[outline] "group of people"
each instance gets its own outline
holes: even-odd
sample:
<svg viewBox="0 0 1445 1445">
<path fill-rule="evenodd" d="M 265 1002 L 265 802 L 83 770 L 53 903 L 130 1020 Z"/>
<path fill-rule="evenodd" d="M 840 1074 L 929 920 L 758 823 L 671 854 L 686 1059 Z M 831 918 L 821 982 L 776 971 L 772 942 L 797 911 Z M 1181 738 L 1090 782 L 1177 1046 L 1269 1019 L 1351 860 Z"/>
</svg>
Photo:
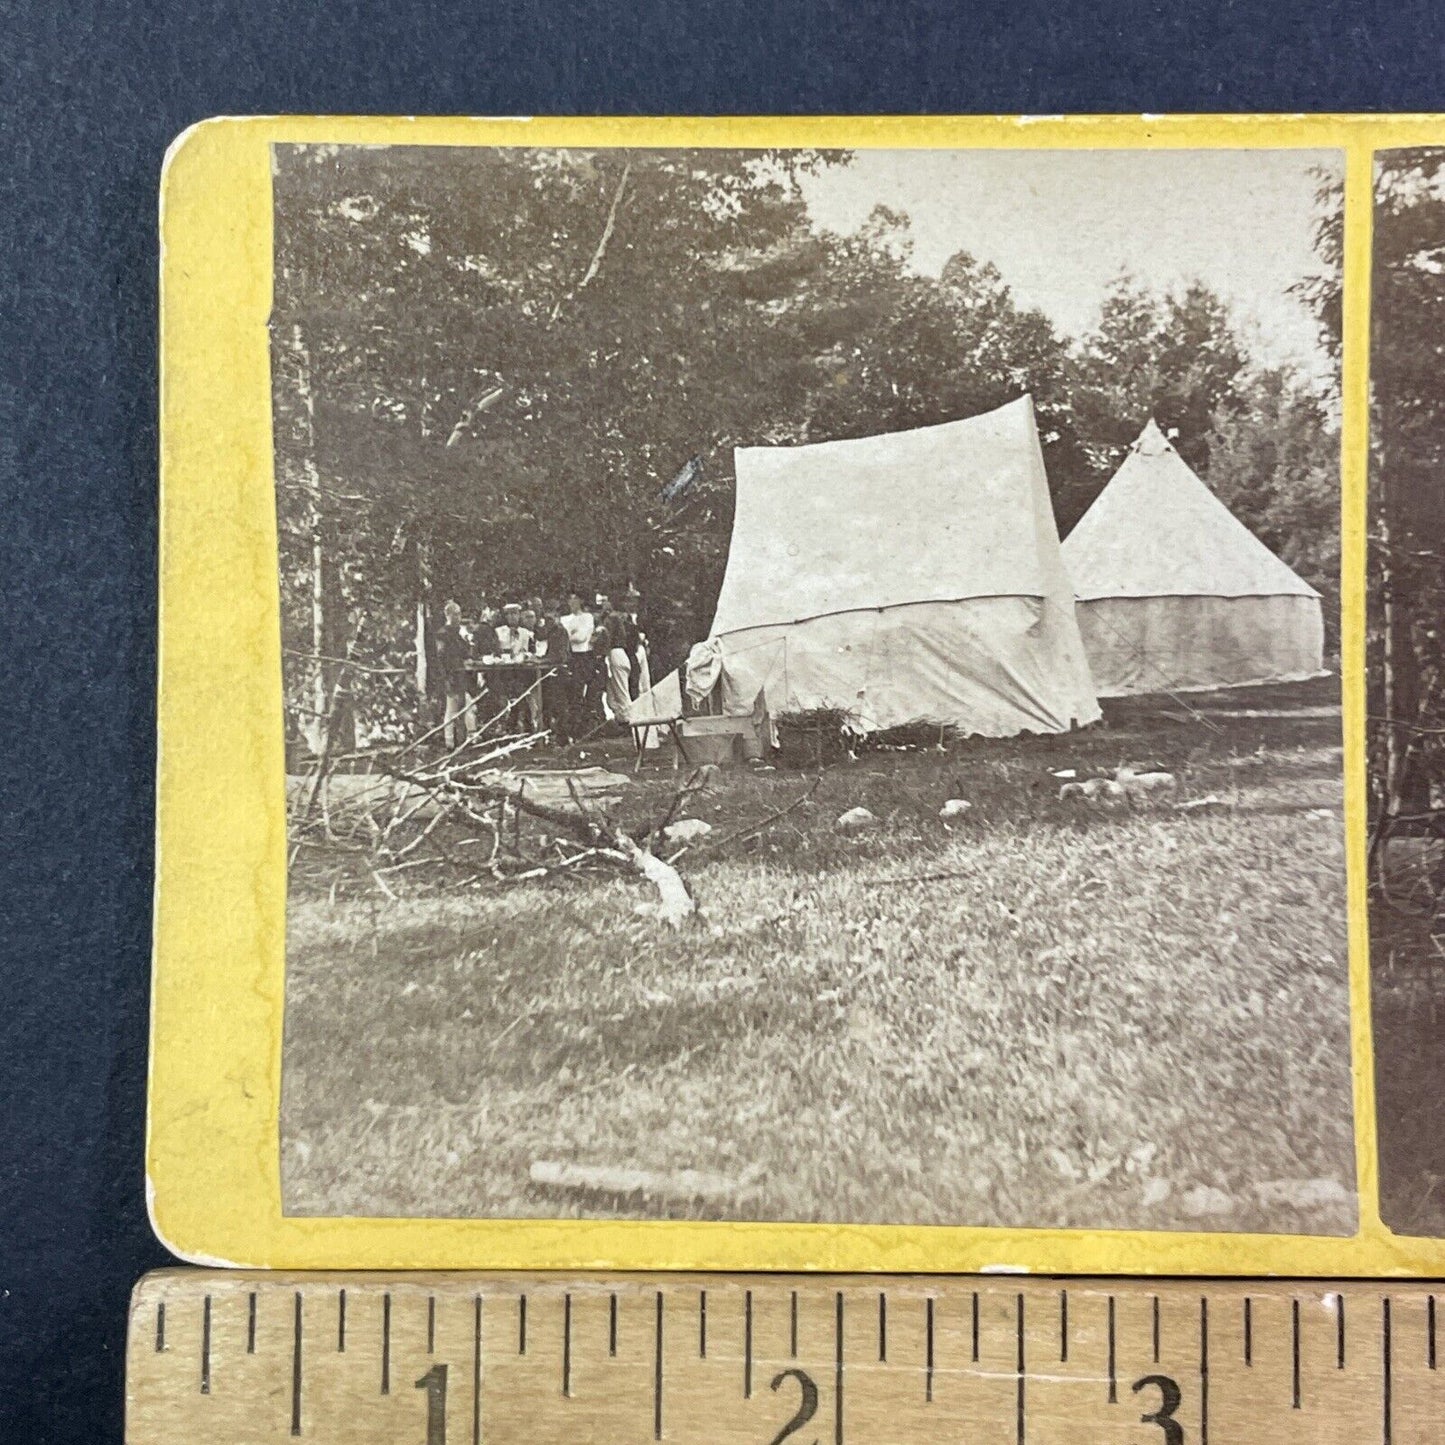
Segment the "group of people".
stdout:
<svg viewBox="0 0 1445 1445">
<path fill-rule="evenodd" d="M 615 607 L 609 593 L 596 593 L 590 601 L 574 590 L 563 604 L 534 597 L 491 606 L 484 596 L 474 618 L 464 618 L 460 604 L 449 599 L 435 641 L 434 655 L 445 698 L 444 741 L 452 749 L 498 713 L 512 726 L 518 711 L 534 732 L 547 728 L 562 744 L 587 737 L 609 726 L 625 728 L 631 702 L 651 687 L 647 639 L 641 623 L 641 595 L 630 586 Z"/>
</svg>

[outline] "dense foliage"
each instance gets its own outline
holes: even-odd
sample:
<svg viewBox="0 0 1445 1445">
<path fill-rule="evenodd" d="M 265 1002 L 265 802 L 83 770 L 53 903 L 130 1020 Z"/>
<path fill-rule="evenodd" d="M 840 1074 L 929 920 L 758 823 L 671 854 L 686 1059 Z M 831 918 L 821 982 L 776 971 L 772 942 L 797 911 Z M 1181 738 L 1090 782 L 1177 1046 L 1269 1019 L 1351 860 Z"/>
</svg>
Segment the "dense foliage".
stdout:
<svg viewBox="0 0 1445 1445">
<path fill-rule="evenodd" d="M 1371 371 L 1373 400 L 1370 553 L 1370 650 L 1372 775 L 1377 781 L 1377 802 L 1388 814 L 1416 819 L 1430 811 L 1445 780 L 1445 644 L 1440 621 L 1445 614 L 1445 292 L 1445 151 L 1385 152 L 1377 173 L 1374 225 Z"/>
<path fill-rule="evenodd" d="M 857 234 L 839 237 L 811 224 L 799 179 L 810 168 L 848 164 L 847 154 L 309 147 L 275 150 L 276 268 L 271 332 L 288 685 L 298 710 L 324 711 L 336 675 L 304 660 L 346 651 L 378 671 L 360 674 L 369 719 L 407 718 L 427 683 L 416 640 L 447 596 L 470 610 L 504 590 L 555 595 L 571 586 L 642 589 L 665 666 L 707 631 L 725 560 L 732 510 L 732 447 L 858 436 L 968 416 L 1032 392 L 1061 531 L 1077 521 L 1151 413 L 1243 518 L 1328 596 L 1337 595 L 1337 441 L 1333 398 L 1302 377 L 1256 364 L 1223 302 L 1202 283 L 1163 297 L 1120 277 L 1090 334 L 1073 341 L 1013 296 L 995 268 L 960 252 L 933 278 L 912 267 L 907 219 L 880 208 Z M 672 501 L 662 491 L 695 458 L 699 479 Z"/>
</svg>

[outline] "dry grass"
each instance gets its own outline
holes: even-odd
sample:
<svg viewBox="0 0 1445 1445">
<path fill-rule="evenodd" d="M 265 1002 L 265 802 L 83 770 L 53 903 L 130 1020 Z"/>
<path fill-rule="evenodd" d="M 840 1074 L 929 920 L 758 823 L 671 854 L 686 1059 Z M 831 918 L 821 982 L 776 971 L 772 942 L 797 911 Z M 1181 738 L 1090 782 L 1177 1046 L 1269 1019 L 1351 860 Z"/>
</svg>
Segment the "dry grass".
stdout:
<svg viewBox="0 0 1445 1445">
<path fill-rule="evenodd" d="M 1441 1102 L 1440 1081 L 1445 1075 L 1445 938 L 1441 920 L 1423 911 L 1424 899 L 1409 897 L 1409 879 L 1394 878 L 1395 892 L 1407 902 L 1398 907 L 1375 895 L 1371 900 L 1372 1018 L 1375 1040 L 1381 1214 L 1386 1224 L 1400 1234 L 1435 1237 L 1445 1236 L 1445 1106 Z"/>
<path fill-rule="evenodd" d="M 282 1167 L 290 1213 L 501 1216 L 717 1214 L 681 1199 L 543 1193 L 528 1181 L 535 1160 L 715 1174 L 736 1181 L 729 1218 L 1346 1232 L 1354 1225 L 1338 722 L 1231 719 L 1223 732 L 1117 710 L 1112 727 L 1074 737 L 959 744 L 948 752 L 879 753 L 827 772 L 813 801 L 761 836 L 712 854 L 703 846 L 680 860 L 703 905 L 704 921 L 676 935 L 636 913 L 643 895 L 631 881 L 590 878 L 462 896 L 338 902 L 298 896 L 291 900 Z M 1188 797 L 1217 792 L 1237 803 L 1233 811 L 1185 816 L 1161 810 L 1100 813 L 1058 802 L 1046 766 L 1111 767 L 1121 761 L 1174 767 Z M 802 791 L 798 775 L 738 772 L 696 814 L 728 827 L 765 814 Z M 1333 1201 L 1262 1204 L 1255 1186 L 1277 1181 L 1334 1180 Z M 860 802 L 884 820 L 871 834 L 841 836 L 832 819 Z M 975 804 L 965 822 L 944 828 L 937 807 L 959 791 Z M 670 776 L 639 784 L 642 795 L 667 793 Z M 890 882 L 939 872 L 944 881 Z"/>
</svg>

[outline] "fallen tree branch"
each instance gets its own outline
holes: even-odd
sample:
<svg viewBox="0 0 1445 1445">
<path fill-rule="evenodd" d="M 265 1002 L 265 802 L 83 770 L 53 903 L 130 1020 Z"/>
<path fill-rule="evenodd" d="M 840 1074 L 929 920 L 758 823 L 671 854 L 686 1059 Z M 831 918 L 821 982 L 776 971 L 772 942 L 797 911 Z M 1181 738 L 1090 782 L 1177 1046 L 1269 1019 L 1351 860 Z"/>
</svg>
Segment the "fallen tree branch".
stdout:
<svg viewBox="0 0 1445 1445">
<path fill-rule="evenodd" d="M 571 777 L 567 782 L 577 810 L 557 807 L 526 795 L 526 779 L 511 779 L 500 773 L 492 777 L 470 778 L 460 785 L 444 775 L 437 779 L 417 770 L 397 776 L 435 793 L 439 802 L 449 802 L 460 809 L 465 816 L 501 836 L 501 826 L 483 818 L 468 805 L 467 795 L 491 800 L 503 806 L 509 803 L 519 812 L 540 819 L 594 851 L 594 855 L 624 865 L 654 886 L 659 896 L 658 916 L 675 928 L 697 913 L 696 903 L 681 876 L 669 863 L 645 851 L 626 830 L 589 812 Z M 490 863 L 494 876 L 505 879 L 499 872 L 495 851 Z"/>
</svg>

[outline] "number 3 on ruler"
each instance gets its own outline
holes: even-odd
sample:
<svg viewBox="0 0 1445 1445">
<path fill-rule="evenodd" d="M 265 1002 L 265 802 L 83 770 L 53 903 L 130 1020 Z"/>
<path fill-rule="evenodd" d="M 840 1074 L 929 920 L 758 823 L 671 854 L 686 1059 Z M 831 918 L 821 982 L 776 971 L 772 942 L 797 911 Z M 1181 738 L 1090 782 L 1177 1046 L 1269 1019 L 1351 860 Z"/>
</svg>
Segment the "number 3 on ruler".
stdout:
<svg viewBox="0 0 1445 1445">
<path fill-rule="evenodd" d="M 1141 1422 L 1158 1424 L 1163 1432 L 1166 1445 L 1184 1445 L 1185 1435 L 1182 1427 L 1174 1417 L 1182 1401 L 1182 1392 L 1176 1381 L 1168 1376 L 1153 1374 L 1140 1378 L 1132 1386 L 1133 1393 L 1137 1393 L 1147 1386 L 1154 1386 L 1159 1390 L 1161 1399 L 1158 1410 L 1141 1415 Z"/>
<path fill-rule="evenodd" d="M 446 1445 L 446 1401 L 448 1368 L 446 1364 L 436 1364 L 415 1382 L 415 1388 L 427 1390 L 427 1422 L 426 1445 Z"/>
</svg>

